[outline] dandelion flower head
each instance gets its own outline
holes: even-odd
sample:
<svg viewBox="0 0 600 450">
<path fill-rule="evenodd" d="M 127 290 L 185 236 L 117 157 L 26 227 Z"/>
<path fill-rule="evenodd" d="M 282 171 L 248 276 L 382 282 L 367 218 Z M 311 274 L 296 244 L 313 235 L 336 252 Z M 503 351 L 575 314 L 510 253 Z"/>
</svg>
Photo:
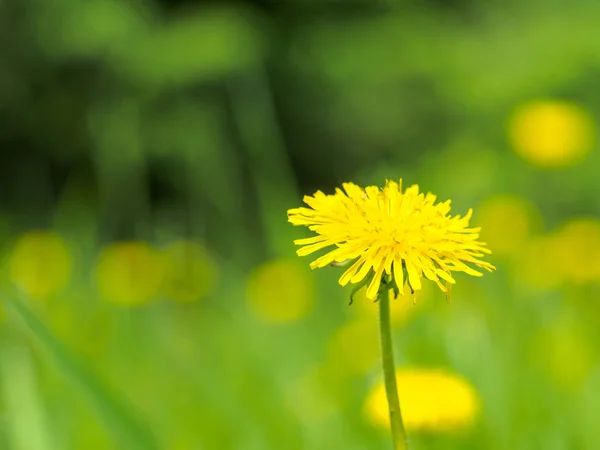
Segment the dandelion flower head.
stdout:
<svg viewBox="0 0 600 450">
<path fill-rule="evenodd" d="M 406 429 L 415 432 L 447 432 L 468 430 L 475 422 L 481 411 L 481 399 L 473 385 L 466 379 L 454 373 L 435 368 L 414 367 L 397 370 L 396 377 L 400 392 L 399 396 L 403 419 Z M 369 421 L 374 425 L 382 428 L 389 427 L 389 408 L 387 404 L 384 382 L 380 382 L 375 386 L 367 397 L 364 406 L 364 413 Z"/>
<path fill-rule="evenodd" d="M 72 272 L 73 258 L 65 241 L 56 233 L 45 230 L 27 232 L 19 237 L 12 251 L 10 259 L 10 276 L 13 282 L 29 295 L 35 298 L 43 299 L 59 292 L 67 285 Z"/>
<path fill-rule="evenodd" d="M 158 294 L 164 279 L 164 265 L 159 252 L 145 242 L 131 241 L 133 242 L 118 242 L 110 245 L 102 250 L 96 268 L 96 275 L 99 291 L 106 300 L 126 306 L 134 306 L 141 305 L 149 301 Z"/>
<path fill-rule="evenodd" d="M 509 121 L 509 138 L 517 154 L 530 163 L 541 168 L 560 168 L 581 162 L 593 147 L 595 138 L 594 133 L 594 122 L 586 110 L 573 103 L 555 100 L 541 100 L 524 104 L 515 110 Z"/>
<path fill-rule="evenodd" d="M 311 263 L 311 268 L 321 268 L 333 263 L 353 262 L 338 281 L 343 286 L 352 283 L 368 284 L 366 294 L 369 299 L 376 299 L 384 278 L 384 284 L 393 283 L 400 294 L 404 295 L 404 283 L 413 292 L 421 289 L 423 276 L 436 283 L 443 292 L 447 292 L 448 285 L 456 283 L 451 272 L 463 272 L 475 276 L 483 275 L 468 264 L 492 271 L 494 266 L 480 259 L 486 254 L 491 253 L 484 243 L 478 241 L 480 228 L 469 228 L 472 209 L 464 216 L 450 216 L 450 200 L 436 203 L 437 197 L 431 193 L 421 194 L 417 185 L 412 185 L 403 192 L 401 182 L 387 181 L 385 187 L 369 186 L 364 189 L 352 183 L 343 183 L 343 189 L 336 189 L 335 194 L 327 195 L 320 191 L 303 199 L 308 206 L 288 210 L 288 217 L 291 224 L 307 226 L 316 236 L 293 241 L 302 247 L 296 252 L 301 257 L 329 247 L 336 247 Z"/>
</svg>

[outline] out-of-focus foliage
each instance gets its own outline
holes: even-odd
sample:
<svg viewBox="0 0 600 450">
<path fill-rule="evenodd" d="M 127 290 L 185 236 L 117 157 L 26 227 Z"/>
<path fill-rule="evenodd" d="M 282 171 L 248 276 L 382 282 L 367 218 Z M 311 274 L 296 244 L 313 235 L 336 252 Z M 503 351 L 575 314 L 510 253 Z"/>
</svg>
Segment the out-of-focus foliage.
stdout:
<svg viewBox="0 0 600 450">
<path fill-rule="evenodd" d="M 339 267 L 310 272 L 307 259 L 297 259 L 292 241 L 307 235 L 286 222 L 286 210 L 300 205 L 303 194 L 330 190 L 344 181 L 381 185 L 388 176 L 453 199 L 453 211 L 463 214 L 474 205 L 473 221 L 492 249 L 497 272 L 479 280 L 460 276 L 449 305 L 434 285 L 414 299 L 408 295 L 391 301 L 400 387 L 413 449 L 596 449 L 600 447 L 600 337 L 596 319 L 600 313 L 600 150 L 598 144 L 600 45 L 600 2 L 575 0 L 567 6 L 540 0 L 517 2 L 383 0 L 352 2 L 321 0 L 238 1 L 96 0 L 0 0 L 0 438 L 0 450 L 135 449 L 374 449 L 388 446 L 379 361 L 376 305 L 359 292 L 349 307 L 349 290 L 338 286 Z"/>
</svg>

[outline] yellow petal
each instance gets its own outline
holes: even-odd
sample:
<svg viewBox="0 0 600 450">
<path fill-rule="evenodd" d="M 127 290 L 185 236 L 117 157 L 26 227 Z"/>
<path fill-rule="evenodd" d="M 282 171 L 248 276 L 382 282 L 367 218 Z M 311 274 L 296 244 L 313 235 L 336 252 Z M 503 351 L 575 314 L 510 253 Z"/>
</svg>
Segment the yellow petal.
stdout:
<svg viewBox="0 0 600 450">
<path fill-rule="evenodd" d="M 402 260 L 400 256 L 395 256 L 393 265 L 394 279 L 399 289 L 400 295 L 404 295 L 404 278 L 403 273 Z"/>
<path fill-rule="evenodd" d="M 385 267 L 385 260 L 381 260 L 375 272 L 374 276 L 369 285 L 367 289 L 366 294 L 367 298 L 374 300 L 376 299 L 379 289 L 383 272 Z"/>
</svg>

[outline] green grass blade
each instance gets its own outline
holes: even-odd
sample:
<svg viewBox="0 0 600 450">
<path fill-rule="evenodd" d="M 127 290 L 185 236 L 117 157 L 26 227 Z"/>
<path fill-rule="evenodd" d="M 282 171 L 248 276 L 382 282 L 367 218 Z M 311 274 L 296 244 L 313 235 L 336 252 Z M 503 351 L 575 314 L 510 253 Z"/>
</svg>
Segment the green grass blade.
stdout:
<svg viewBox="0 0 600 450">
<path fill-rule="evenodd" d="M 128 407 L 118 400 L 118 396 L 114 395 L 86 366 L 73 355 L 68 350 L 22 301 L 6 295 L 2 295 L 3 300 L 20 318 L 26 327 L 30 331 L 59 368 L 70 383 L 79 388 L 95 408 L 100 418 L 119 444 L 119 448 L 125 448 L 133 450 L 148 450 L 159 449 L 151 432 L 134 417 Z"/>
<path fill-rule="evenodd" d="M 55 448 L 51 439 L 51 434 L 48 428 L 48 419 L 45 412 L 36 381 L 30 354 L 23 346 L 13 344 L 4 345 L 0 354 L 0 386 L 7 413 L 7 429 L 9 436 L 10 448 L 14 450 L 51 450 Z"/>
</svg>

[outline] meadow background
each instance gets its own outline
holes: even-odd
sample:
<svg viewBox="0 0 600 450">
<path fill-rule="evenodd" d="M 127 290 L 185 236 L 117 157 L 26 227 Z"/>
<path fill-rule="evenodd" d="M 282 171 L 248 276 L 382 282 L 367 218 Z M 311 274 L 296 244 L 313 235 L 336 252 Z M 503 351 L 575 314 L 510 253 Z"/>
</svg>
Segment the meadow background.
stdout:
<svg viewBox="0 0 600 450">
<path fill-rule="evenodd" d="M 413 449 L 600 449 L 600 154 L 597 123 L 600 111 L 600 3 L 595 0 L 552 1 L 378 0 L 169 1 L 165 0 L 0 0 L 0 450 L 131 450 L 390 449 L 381 395 L 376 305 L 359 294 L 349 307 L 349 289 L 338 286 L 339 268 L 309 271 L 309 258 L 296 258 L 293 240 L 308 233 L 287 223 L 286 210 L 300 205 L 303 194 L 330 192 L 344 181 L 381 185 L 390 177 L 453 200 L 453 212 L 463 214 L 471 207 L 498 270 L 479 279 L 460 275 L 449 305 L 442 293 L 430 286 L 415 301 L 408 296 L 392 302 L 397 365 L 409 379 L 399 387 Z"/>
</svg>

